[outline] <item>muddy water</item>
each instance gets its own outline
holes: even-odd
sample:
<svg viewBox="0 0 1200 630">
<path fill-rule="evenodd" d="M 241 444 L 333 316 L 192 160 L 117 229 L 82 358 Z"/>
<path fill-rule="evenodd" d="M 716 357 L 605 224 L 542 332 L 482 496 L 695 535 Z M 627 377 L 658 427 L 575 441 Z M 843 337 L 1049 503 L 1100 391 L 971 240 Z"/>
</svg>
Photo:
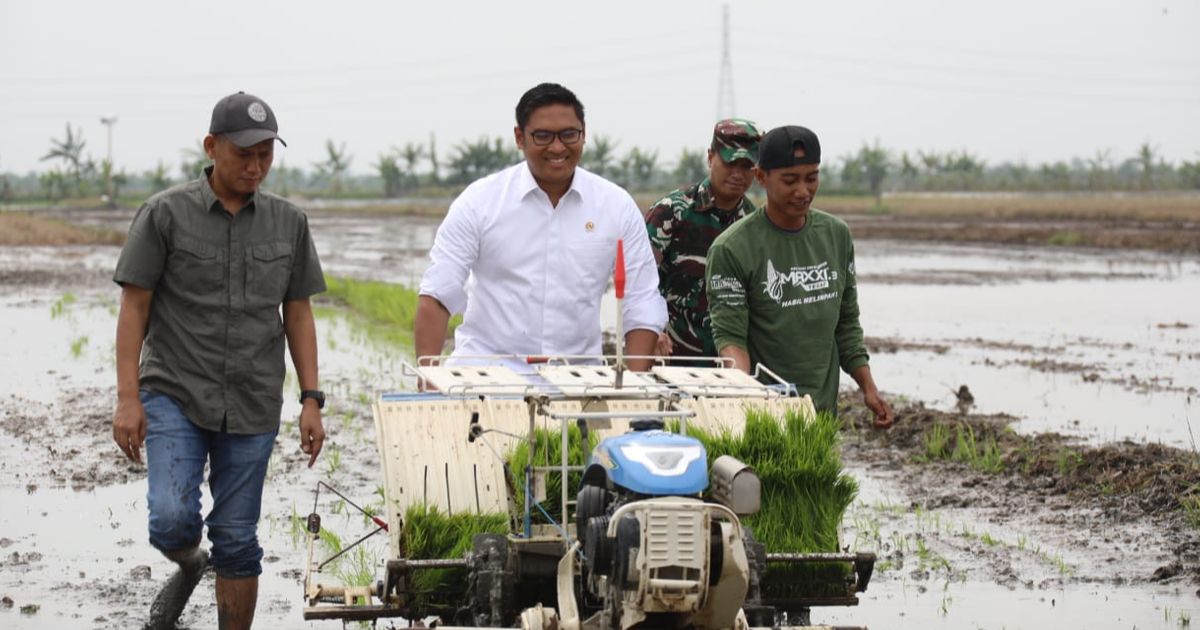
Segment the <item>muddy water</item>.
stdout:
<svg viewBox="0 0 1200 630">
<path fill-rule="evenodd" d="M 947 246 L 864 241 L 858 248 L 862 316 L 867 335 L 899 340 L 901 349 L 893 354 L 877 353 L 871 368 L 882 388 L 946 408 L 957 403 L 953 392 L 966 383 L 974 396 L 975 410 L 987 413 L 1005 412 L 1022 418 L 1015 428 L 1030 433 L 1049 430 L 1080 435 L 1098 441 L 1131 438 L 1191 447 L 1190 423 L 1200 433 L 1196 409 L 1200 379 L 1200 259 L 1176 256 L 1122 252 L 1067 252 L 1050 249 Z"/>
<path fill-rule="evenodd" d="M 864 318 L 869 336 L 883 340 L 872 364 L 883 389 L 947 407 L 955 402 L 948 390 L 968 383 L 980 410 L 1013 413 L 1021 431 L 1060 430 L 1103 440 L 1126 437 L 1184 443 L 1197 379 L 1199 270 L 1195 260 L 1156 255 L 936 246 L 864 241 L 858 247 Z M 4 359 L 0 368 L 0 537 L 0 596 L 13 599 L 13 608 L 0 608 L 0 628 L 137 627 L 169 565 L 146 544 L 143 469 L 124 463 L 108 437 L 116 292 L 107 278 L 116 257 L 115 248 L 28 248 L 0 251 L 0 335 Z M 897 487 L 894 471 L 855 469 L 863 490 L 845 524 L 845 543 L 880 554 L 881 564 L 860 607 L 815 611 L 813 621 L 890 627 L 985 628 L 1103 627 L 1178 628 L 1200 613 L 1194 585 L 1155 585 L 1146 578 L 1167 561 L 1153 534 L 1134 524 L 1110 537 L 1093 538 L 1028 516 L 969 507 L 922 507 Z M 405 387 L 400 350 L 386 345 L 339 313 L 321 310 L 319 322 L 323 381 L 332 398 L 325 415 L 331 445 L 312 471 L 296 451 L 295 405 L 289 404 L 269 474 L 260 535 L 266 554 L 258 617 L 262 628 L 333 628 L 337 623 L 303 623 L 300 578 L 307 554 L 291 518 L 309 512 L 317 479 L 327 480 L 368 505 L 378 484 L 369 403 L 374 393 Z M 414 284 L 422 269 L 437 221 L 390 217 L 363 219 L 314 216 L 313 224 L 323 262 L 330 273 Z M 342 504 L 322 500 L 325 525 L 349 542 L 370 530 Z M 215 628 L 211 576 L 201 586 L 183 620 L 189 628 Z M 94 222 L 124 227 L 128 215 L 96 215 Z M 382 539 L 367 560 L 381 558 Z M 20 613 L 25 605 L 39 605 L 37 613 Z"/>
<path fill-rule="evenodd" d="M 1194 403 L 1200 396 L 1200 258 L 1150 253 L 864 241 L 857 244 L 862 320 L 868 336 L 896 342 L 876 349 L 872 370 L 884 390 L 947 409 L 958 402 L 953 393 L 965 384 L 974 396 L 974 412 L 1006 412 L 1022 419 L 1016 429 L 1026 432 L 1058 431 L 1098 441 L 1124 439 L 1159 441 L 1177 446 L 1193 445 L 1189 424 L 1200 434 Z M 331 272 L 416 285 L 438 222 L 427 218 L 379 217 L 367 219 L 318 217 L 313 220 L 323 260 Z M 616 317 L 611 290 L 602 307 L 602 319 L 611 329 Z"/>
</svg>

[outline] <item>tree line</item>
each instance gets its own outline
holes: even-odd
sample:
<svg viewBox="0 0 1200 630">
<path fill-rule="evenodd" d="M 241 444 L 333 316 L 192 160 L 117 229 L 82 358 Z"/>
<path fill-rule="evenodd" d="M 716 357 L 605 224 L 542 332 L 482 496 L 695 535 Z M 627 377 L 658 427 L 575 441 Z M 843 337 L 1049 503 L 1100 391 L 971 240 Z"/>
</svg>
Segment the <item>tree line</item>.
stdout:
<svg viewBox="0 0 1200 630">
<path fill-rule="evenodd" d="M 883 147 L 878 139 L 822 165 L 822 185 L 825 192 L 874 195 L 880 203 L 885 192 L 931 191 L 1121 191 L 1200 190 L 1200 159 L 1170 163 L 1149 143 L 1143 144 L 1135 155 L 1119 157 L 1106 148 L 1089 157 L 1036 164 L 1021 162 L 989 163 L 966 149 L 949 151 L 897 151 Z M 274 165 L 265 186 L 284 195 L 366 197 L 449 196 L 476 179 L 519 162 L 523 157 L 510 138 L 498 136 L 459 141 L 441 154 L 433 134 L 427 142 L 410 142 L 379 153 L 369 164 L 370 174 L 353 174 L 350 170 L 356 159 L 343 142 L 326 140 L 323 159 L 303 166 L 290 165 L 283 158 Z M 50 168 L 39 173 L 0 173 L 0 197 L 4 201 L 45 199 L 53 201 L 99 195 L 111 186 L 116 196 L 143 196 L 196 177 L 209 162 L 200 143 L 183 149 L 175 172 L 161 159 L 153 169 L 133 174 L 85 154 L 86 144 L 81 132 L 68 124 L 62 137 L 50 139 L 47 153 L 41 158 Z M 632 191 L 658 193 L 701 180 L 707 172 L 705 149 L 684 148 L 671 160 L 661 160 L 658 151 L 636 146 L 623 148 L 617 140 L 601 134 L 590 136 L 580 164 Z"/>
</svg>

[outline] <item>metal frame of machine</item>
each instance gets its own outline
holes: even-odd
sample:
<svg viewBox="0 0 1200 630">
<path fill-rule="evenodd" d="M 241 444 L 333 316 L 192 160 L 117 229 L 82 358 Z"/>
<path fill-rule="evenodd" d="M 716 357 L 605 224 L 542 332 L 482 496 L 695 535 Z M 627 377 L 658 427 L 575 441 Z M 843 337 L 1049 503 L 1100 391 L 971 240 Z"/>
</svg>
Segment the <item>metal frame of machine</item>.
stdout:
<svg viewBox="0 0 1200 630">
<path fill-rule="evenodd" d="M 748 468 L 735 460 L 713 465 L 713 502 L 685 497 L 666 497 L 625 503 L 610 512 L 607 535 L 615 539 L 626 514 L 647 523 L 655 519 L 707 539 L 709 529 L 730 543 L 711 553 L 725 555 L 727 562 L 691 566 L 668 548 L 659 567 L 648 554 L 636 553 L 622 570 L 641 577 L 621 596 L 595 596 L 596 589 L 608 589 L 617 577 L 585 575 L 592 563 L 584 561 L 581 524 L 566 515 L 581 511 L 566 482 L 571 473 L 585 474 L 585 462 L 568 462 L 568 428 L 577 425 L 584 434 L 617 435 L 630 420 L 677 420 L 682 435 L 690 425 L 737 430 L 748 405 L 813 412 L 810 398 L 796 396 L 794 388 L 764 368 L 752 376 L 735 369 L 727 359 L 704 359 L 689 367 L 667 366 L 656 356 L 650 372 L 629 372 L 620 357 L 586 356 L 548 357 L 501 356 L 497 357 L 421 357 L 418 368 L 405 365 L 422 394 L 383 394 L 374 405 L 377 437 L 384 482 L 385 513 L 374 533 L 387 530 L 391 542 L 385 577 L 373 588 L 322 583 L 320 569 L 331 560 L 313 560 L 321 522 L 315 511 L 308 517 L 309 561 L 305 577 L 306 619 L 369 620 L 396 616 L 416 621 L 435 614 L 456 625 L 478 627 L 519 625 L 531 629 L 629 629 L 655 612 L 655 602 L 688 601 L 696 616 L 690 627 L 742 629 L 757 626 L 804 625 L 811 605 L 857 605 L 856 593 L 866 589 L 875 562 L 873 553 L 769 554 L 743 532 L 735 505 L 734 478 Z M 463 558 L 405 559 L 401 543 L 404 509 L 416 503 L 432 504 L 448 511 L 504 511 L 510 515 L 510 534 L 477 536 L 474 550 Z M 759 581 L 768 564 L 832 563 L 847 566 L 843 595 L 765 599 Z M 415 571 L 458 567 L 469 570 L 468 605 L 456 611 L 415 609 L 408 592 Z M 543 507 L 537 496 L 548 474 L 562 478 L 557 523 L 535 525 L 533 515 Z M 538 426 L 561 431 L 563 458 L 550 466 L 533 464 Z M 523 471 L 510 471 L 489 437 L 527 440 L 531 464 Z M 718 596 L 728 600 L 741 590 L 732 611 L 707 601 Z M 517 483 L 523 485 L 524 505 L 514 504 Z M 710 567 L 725 567 L 720 576 L 706 573 Z"/>
</svg>

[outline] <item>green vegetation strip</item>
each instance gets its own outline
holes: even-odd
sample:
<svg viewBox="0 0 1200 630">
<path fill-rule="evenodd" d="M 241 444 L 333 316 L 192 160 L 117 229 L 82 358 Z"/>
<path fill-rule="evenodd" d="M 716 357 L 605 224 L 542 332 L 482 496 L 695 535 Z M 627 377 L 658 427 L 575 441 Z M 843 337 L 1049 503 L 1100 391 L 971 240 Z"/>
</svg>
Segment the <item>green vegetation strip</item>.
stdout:
<svg viewBox="0 0 1200 630">
<path fill-rule="evenodd" d="M 325 275 L 327 290 L 323 297 L 342 305 L 360 318 L 369 328 L 372 335 L 398 345 L 411 345 L 413 327 L 418 301 L 418 292 L 405 286 L 391 283 Z M 452 332 L 461 320 L 459 315 L 451 319 L 448 332 Z"/>
</svg>

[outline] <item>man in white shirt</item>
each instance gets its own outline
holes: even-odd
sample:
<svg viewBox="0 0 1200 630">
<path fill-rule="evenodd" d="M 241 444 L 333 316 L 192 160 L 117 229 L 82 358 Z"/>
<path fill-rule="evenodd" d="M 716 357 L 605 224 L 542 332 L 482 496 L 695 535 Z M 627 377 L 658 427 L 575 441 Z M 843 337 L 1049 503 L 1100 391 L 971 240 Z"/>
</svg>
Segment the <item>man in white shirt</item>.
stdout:
<svg viewBox="0 0 1200 630">
<path fill-rule="evenodd" d="M 585 143 L 583 105 L 569 89 L 557 84 L 543 83 L 527 91 L 517 104 L 514 135 L 526 161 L 471 183 L 450 206 L 430 253 L 431 262 L 422 279 L 414 330 L 416 356 L 441 355 L 451 313 L 464 313 L 464 322 L 456 329 L 454 355 L 596 355 L 601 353 L 600 304 L 614 270 L 618 238 L 623 240 L 627 282 L 623 308 L 625 354 L 650 356 L 667 319 L 665 302 L 657 290 L 657 271 L 641 212 L 628 193 L 616 185 L 577 166 Z M 650 360 L 629 360 L 631 370 L 648 370 Z"/>
</svg>

